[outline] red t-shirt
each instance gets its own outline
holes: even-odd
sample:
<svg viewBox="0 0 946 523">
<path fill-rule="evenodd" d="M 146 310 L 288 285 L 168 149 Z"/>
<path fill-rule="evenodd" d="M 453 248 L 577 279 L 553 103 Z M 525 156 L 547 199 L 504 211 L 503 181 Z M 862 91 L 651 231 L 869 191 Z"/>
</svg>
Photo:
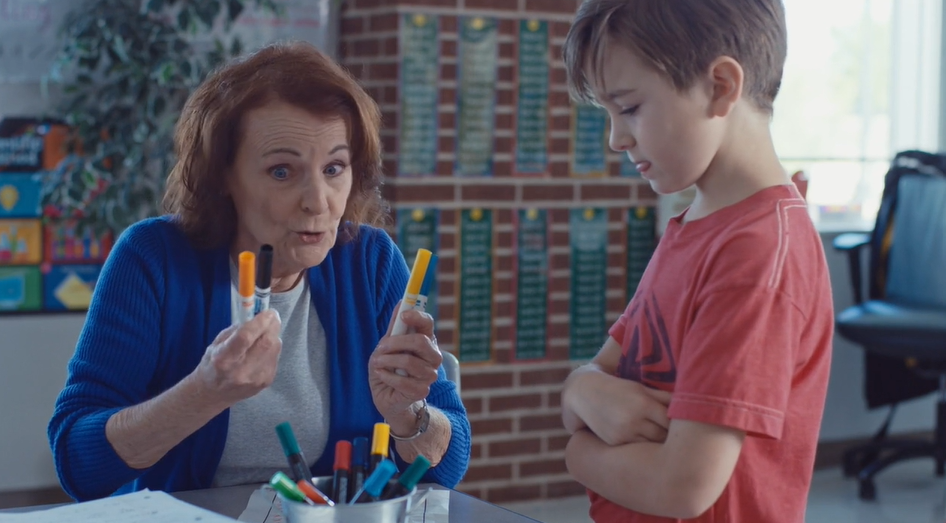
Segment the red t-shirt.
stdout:
<svg viewBox="0 0 946 523">
<path fill-rule="evenodd" d="M 623 353 L 616 375 L 673 393 L 668 417 L 731 427 L 748 433 L 731 480 L 716 503 L 695 521 L 702 523 L 803 523 L 828 380 L 833 330 L 832 296 L 822 243 L 794 186 L 769 187 L 742 201 L 698 220 L 683 224 L 680 217 L 671 220 L 633 299 L 608 334 L 622 345 Z M 677 520 L 636 513 L 590 492 L 592 518 L 599 523 L 663 523 Z"/>
</svg>

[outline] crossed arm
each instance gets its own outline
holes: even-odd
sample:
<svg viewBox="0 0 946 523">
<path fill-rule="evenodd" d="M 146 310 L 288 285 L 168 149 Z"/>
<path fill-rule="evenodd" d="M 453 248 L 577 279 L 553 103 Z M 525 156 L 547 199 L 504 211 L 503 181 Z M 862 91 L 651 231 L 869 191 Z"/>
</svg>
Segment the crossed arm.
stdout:
<svg viewBox="0 0 946 523">
<path fill-rule="evenodd" d="M 638 383 L 613 376 L 621 354 L 620 344 L 610 338 L 591 364 L 575 370 L 566 382 L 563 394 L 563 422 L 572 435 L 566 450 L 566 464 L 573 477 L 588 488 L 615 503 L 640 513 L 684 519 L 697 517 L 713 505 L 728 484 L 739 457 L 745 433 L 736 429 L 685 420 L 668 420 L 666 412 L 670 394 L 650 389 Z"/>
</svg>

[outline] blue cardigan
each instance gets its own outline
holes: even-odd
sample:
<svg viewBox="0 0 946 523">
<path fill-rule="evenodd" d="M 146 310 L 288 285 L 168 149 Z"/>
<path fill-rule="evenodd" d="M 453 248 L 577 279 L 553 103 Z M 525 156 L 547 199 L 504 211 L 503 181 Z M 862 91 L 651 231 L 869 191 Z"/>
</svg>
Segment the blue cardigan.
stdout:
<svg viewBox="0 0 946 523">
<path fill-rule="evenodd" d="M 170 492 L 211 487 L 227 436 L 229 410 L 223 412 L 171 450 L 158 463 L 145 470 L 130 469 L 115 452 L 105 435 L 106 422 L 114 413 L 147 400 L 172 387 L 196 368 L 207 347 L 231 321 L 231 284 L 228 249 L 195 250 L 170 217 L 145 220 L 124 231 L 102 269 L 75 353 L 69 364 L 67 383 L 58 398 L 47 432 L 59 478 L 65 492 L 80 501 L 147 488 Z M 386 330 L 393 310 L 400 299 L 409 276 L 405 260 L 386 233 L 376 228 L 362 227 L 354 240 L 334 246 L 324 262 L 308 271 L 312 298 L 325 331 L 331 380 L 330 430 L 326 449 L 333 449 L 338 440 L 371 435 L 374 423 L 383 420 L 372 402 L 367 373 L 369 356 Z M 450 487 L 457 485 L 468 467 L 471 447 L 469 421 L 454 384 L 448 381 L 442 368 L 427 401 L 444 413 L 452 425 L 452 438 L 442 462 L 428 472 L 424 480 Z M 333 452 L 326 450 L 312 468 L 313 476 L 331 475 Z M 274 431 L 273 445 L 279 444 Z"/>
</svg>

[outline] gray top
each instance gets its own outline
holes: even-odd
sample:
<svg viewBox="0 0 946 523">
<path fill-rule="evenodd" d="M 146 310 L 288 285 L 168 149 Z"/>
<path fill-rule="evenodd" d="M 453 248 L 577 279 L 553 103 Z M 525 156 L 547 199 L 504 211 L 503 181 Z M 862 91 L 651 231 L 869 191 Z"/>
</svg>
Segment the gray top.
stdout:
<svg viewBox="0 0 946 523">
<path fill-rule="evenodd" d="M 308 278 L 303 276 L 294 288 L 271 296 L 270 307 L 278 312 L 282 321 L 282 348 L 276 376 L 272 385 L 255 396 L 231 406 L 227 438 L 222 457 L 213 482 L 213 487 L 220 487 L 251 483 L 266 483 L 278 469 L 288 473 L 288 464 L 275 430 L 276 425 L 289 420 L 308 465 L 314 464 L 325 450 L 329 429 L 330 388 L 325 333 L 311 298 Z M 237 291 L 237 269 L 231 260 L 232 302 L 235 311 L 239 305 L 239 295 Z"/>
</svg>

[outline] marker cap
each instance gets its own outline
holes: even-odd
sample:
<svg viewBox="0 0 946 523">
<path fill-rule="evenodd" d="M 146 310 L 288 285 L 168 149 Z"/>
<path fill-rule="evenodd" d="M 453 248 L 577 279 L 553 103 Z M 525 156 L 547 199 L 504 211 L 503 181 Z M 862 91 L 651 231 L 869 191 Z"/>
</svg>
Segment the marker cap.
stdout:
<svg viewBox="0 0 946 523">
<path fill-rule="evenodd" d="M 293 454 L 301 453 L 301 451 L 293 431 L 289 422 L 287 421 L 276 426 L 276 431 L 284 452 L 287 457 Z"/>
<path fill-rule="evenodd" d="M 273 247 L 267 244 L 263 244 L 260 249 L 257 264 L 256 286 L 262 289 L 270 288 L 271 284 L 273 257 Z"/>
<path fill-rule="evenodd" d="M 429 296 L 429 292 L 432 287 L 434 282 L 436 279 L 436 271 L 438 260 L 437 255 L 431 254 L 423 282 L 420 289 L 419 294 L 426 296 Z"/>
<path fill-rule="evenodd" d="M 336 443 L 335 452 L 334 470 L 350 470 L 351 464 L 352 445 L 349 441 L 341 440 Z"/>
<path fill-rule="evenodd" d="M 411 465 L 403 472 L 397 481 L 408 490 L 413 489 L 430 467 L 431 465 L 430 461 L 422 455 L 418 455 Z"/>
<path fill-rule="evenodd" d="M 412 294 L 418 294 L 425 276 L 432 252 L 426 249 L 418 249 L 407 287 L 407 293 Z"/>
<path fill-rule="evenodd" d="M 364 437 L 356 437 L 353 441 L 352 462 L 352 466 L 360 466 L 364 467 L 368 465 L 369 443 L 368 438 Z"/>
<path fill-rule="evenodd" d="M 372 454 L 387 457 L 388 453 L 390 433 L 390 426 L 386 423 L 376 423 L 374 427 L 372 445 Z"/>
<path fill-rule="evenodd" d="M 301 492 L 296 484 L 284 473 L 280 471 L 274 474 L 269 482 L 272 488 L 283 495 L 288 499 L 295 501 L 302 502 L 306 502 L 306 496 Z"/>
<path fill-rule="evenodd" d="M 239 263 L 238 267 L 239 273 L 239 292 L 242 297 L 252 297 L 255 293 L 255 261 L 256 257 L 254 253 L 247 251 L 239 253 Z"/>
<path fill-rule="evenodd" d="M 373 497 L 379 497 L 390 479 L 393 477 L 397 470 L 396 465 L 390 460 L 385 460 L 380 463 L 372 474 L 365 480 L 364 491 Z"/>
</svg>

